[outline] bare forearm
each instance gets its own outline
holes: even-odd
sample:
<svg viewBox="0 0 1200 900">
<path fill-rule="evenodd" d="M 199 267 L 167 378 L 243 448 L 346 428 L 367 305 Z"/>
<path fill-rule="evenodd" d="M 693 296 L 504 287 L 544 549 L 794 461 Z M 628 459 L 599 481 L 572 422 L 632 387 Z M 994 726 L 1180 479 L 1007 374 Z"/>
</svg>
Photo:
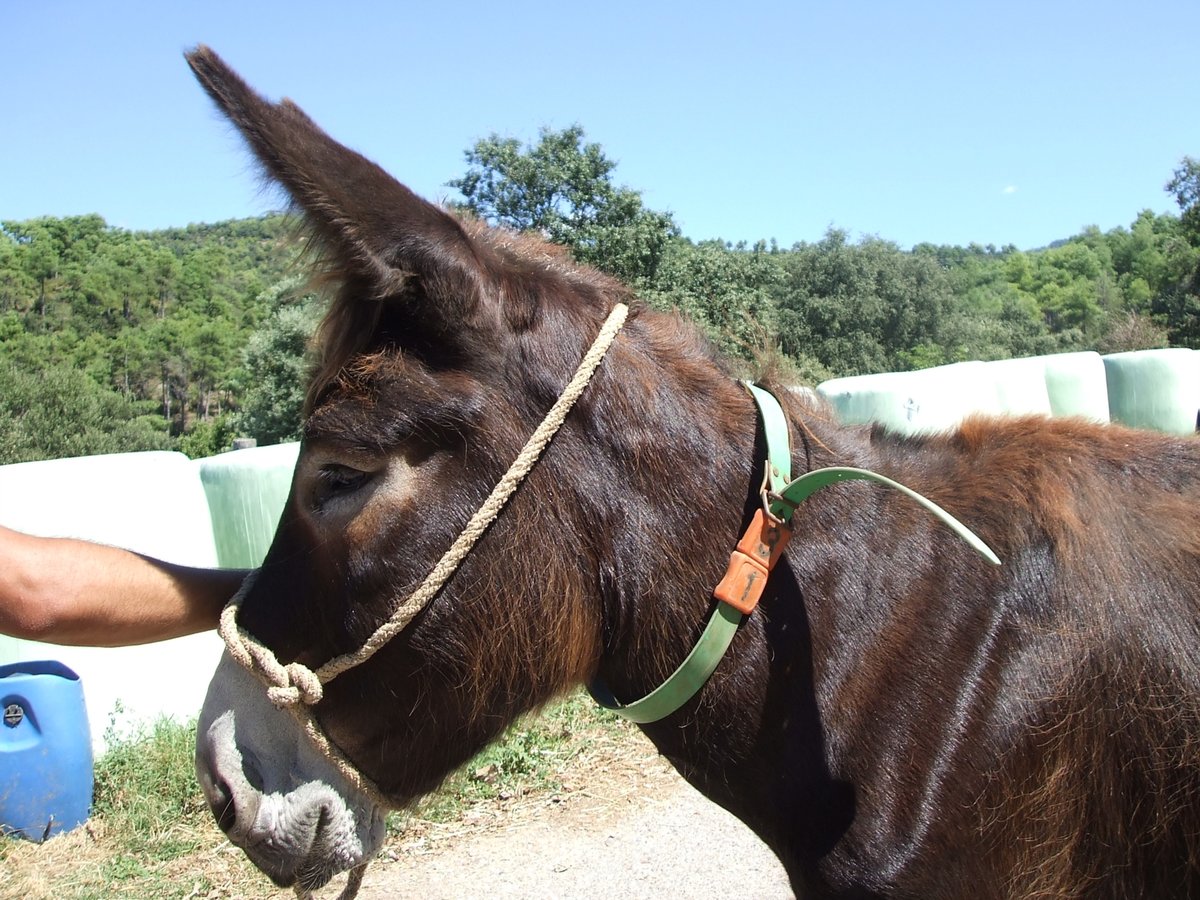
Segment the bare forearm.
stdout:
<svg viewBox="0 0 1200 900">
<path fill-rule="evenodd" d="M 242 582 L 245 571 L 189 568 L 161 562 L 123 550 L 77 540 L 36 538 L 0 527 L 0 632 L 19 637 L 62 644 L 113 646 L 152 642 L 214 628 L 221 608 Z"/>
</svg>

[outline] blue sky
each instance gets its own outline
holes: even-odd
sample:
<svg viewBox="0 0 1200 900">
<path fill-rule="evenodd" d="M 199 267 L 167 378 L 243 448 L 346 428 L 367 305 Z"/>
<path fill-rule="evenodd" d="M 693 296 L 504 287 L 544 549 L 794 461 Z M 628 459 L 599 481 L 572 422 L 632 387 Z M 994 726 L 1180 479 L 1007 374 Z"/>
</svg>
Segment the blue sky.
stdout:
<svg viewBox="0 0 1200 900">
<path fill-rule="evenodd" d="M 247 155 L 192 79 L 180 54 L 195 43 L 208 43 L 268 97 L 290 96 L 333 136 L 372 158 L 425 197 L 453 197 L 445 182 L 464 172 L 463 150 L 491 132 L 533 141 L 541 126 L 560 128 L 578 121 L 618 164 L 615 180 L 641 191 L 648 207 L 669 210 L 692 239 L 815 241 L 831 226 L 911 245 L 923 241 L 1038 247 L 1094 224 L 1105 230 L 1130 223 L 1140 210 L 1175 211 L 1163 186 L 1184 154 L 1200 156 L 1200 73 L 1193 44 L 1200 29 L 1200 1 L 1060 2 L 759 2 L 463 3 L 253 2 L 57 2 L 0 5 L 0 53 L 5 81 L 0 129 L 0 220 L 97 212 L 112 224 L 136 230 L 254 215 L 280 206 L 279 198 L 260 189 Z"/>
</svg>

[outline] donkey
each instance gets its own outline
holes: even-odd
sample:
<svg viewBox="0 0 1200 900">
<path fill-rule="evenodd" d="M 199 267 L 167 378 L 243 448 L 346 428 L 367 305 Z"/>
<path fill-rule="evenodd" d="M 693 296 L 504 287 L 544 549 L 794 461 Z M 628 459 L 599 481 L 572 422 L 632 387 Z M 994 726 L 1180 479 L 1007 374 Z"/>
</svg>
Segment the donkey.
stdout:
<svg viewBox="0 0 1200 900">
<path fill-rule="evenodd" d="M 384 813 L 425 795 L 518 717 L 581 683 L 599 683 L 623 702 L 644 696 L 672 674 L 696 642 L 733 549 L 762 502 L 766 441 L 752 398 L 685 320 L 642 307 L 627 288 L 536 239 L 462 220 L 420 199 L 367 159 L 331 140 L 294 103 L 263 100 L 206 47 L 189 54 L 191 68 L 266 170 L 290 195 L 315 248 L 318 274 L 331 289 L 292 490 L 269 553 L 228 609 L 251 651 L 232 636 L 201 713 L 196 760 L 199 780 L 220 826 L 275 883 L 311 890 L 370 858 L 381 842 Z M 843 464 L 875 470 L 914 488 L 970 526 L 1004 561 L 995 568 L 907 498 L 872 483 L 834 484 L 795 510 L 794 535 L 717 667 L 690 700 L 643 730 L 690 784 L 746 822 L 779 857 L 802 897 L 1173 897 L 1200 893 L 1200 452 L 1196 441 L 1064 419 L 970 420 L 950 434 L 915 438 L 835 423 L 823 408 L 774 385 L 793 443 L 787 461 L 800 473 Z M 629 307 L 627 319 L 535 464 L 457 566 L 372 656 L 330 680 L 307 678 L 326 661 L 354 654 L 420 585 L 518 457 L 617 306 Z M 282 677 L 263 690 L 267 668 Z"/>
</svg>

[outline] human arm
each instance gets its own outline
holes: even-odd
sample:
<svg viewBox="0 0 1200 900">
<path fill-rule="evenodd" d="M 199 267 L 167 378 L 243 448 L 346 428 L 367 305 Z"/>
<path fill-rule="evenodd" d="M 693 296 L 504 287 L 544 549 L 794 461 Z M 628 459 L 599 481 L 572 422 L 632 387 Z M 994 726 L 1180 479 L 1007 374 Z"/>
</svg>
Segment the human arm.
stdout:
<svg viewBox="0 0 1200 900">
<path fill-rule="evenodd" d="M 237 591 L 247 571 L 194 568 L 166 563 L 121 549 L 72 539 L 34 537 L 0 526 L 0 632 L 25 639 L 85 646 L 118 646 L 153 642 L 215 628 L 223 604 Z"/>
</svg>

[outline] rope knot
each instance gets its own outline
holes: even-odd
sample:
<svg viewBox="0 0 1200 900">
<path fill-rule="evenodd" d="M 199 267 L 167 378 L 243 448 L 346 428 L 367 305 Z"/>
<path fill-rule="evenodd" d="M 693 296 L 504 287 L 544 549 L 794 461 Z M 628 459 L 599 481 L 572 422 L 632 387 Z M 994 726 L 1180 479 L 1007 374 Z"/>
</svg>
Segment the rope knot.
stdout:
<svg viewBox="0 0 1200 900">
<path fill-rule="evenodd" d="M 267 694 L 269 698 L 276 707 L 281 709 L 293 707 L 302 702 L 308 706 L 314 706 L 323 698 L 323 686 L 316 673 L 302 664 L 293 662 L 284 667 L 277 675 L 283 675 L 275 683 L 268 687 Z"/>
<path fill-rule="evenodd" d="M 319 703 L 323 696 L 323 684 L 318 675 L 312 670 L 300 663 L 294 662 L 284 666 L 276 658 L 272 651 L 241 630 L 237 624 L 236 615 L 242 591 L 226 605 L 222 612 L 218 630 L 230 653 L 243 667 L 257 675 L 267 686 L 268 697 L 278 709 L 291 708 L 302 703 L 311 707 Z"/>
</svg>

